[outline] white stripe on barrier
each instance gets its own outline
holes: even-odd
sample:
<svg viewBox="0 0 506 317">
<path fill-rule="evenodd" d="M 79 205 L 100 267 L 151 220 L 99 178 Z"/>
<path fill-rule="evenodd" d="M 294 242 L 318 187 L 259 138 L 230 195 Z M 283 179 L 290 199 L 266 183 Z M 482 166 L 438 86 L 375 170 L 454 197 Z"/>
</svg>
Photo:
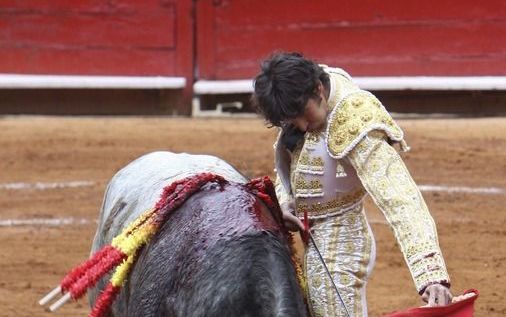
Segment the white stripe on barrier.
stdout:
<svg viewBox="0 0 506 317">
<path fill-rule="evenodd" d="M 186 78 L 182 77 L 150 76 L 103 76 L 69 75 L 42 75 L 20 74 L 0 74 L 0 89 L 69 89 L 73 88 L 80 89 L 183 89 L 186 85 Z"/>
<path fill-rule="evenodd" d="M 449 224 L 447 223 L 456 224 L 473 224 L 480 223 L 482 222 L 475 219 L 467 217 L 454 217 L 450 218 L 446 217 L 438 217 L 437 222 L 438 223 L 442 223 Z M 386 219 L 368 218 L 368 220 L 369 224 L 380 225 L 389 225 L 388 221 Z"/>
<path fill-rule="evenodd" d="M 41 182 L 31 183 L 25 183 L 21 182 L 15 183 L 6 183 L 0 184 L 0 189 L 15 190 L 33 189 L 40 190 L 54 189 L 67 188 L 86 187 L 93 186 L 95 183 L 91 181 L 73 181 L 69 182 L 63 182 L 45 183 Z"/>
<path fill-rule="evenodd" d="M 91 221 L 83 218 L 65 217 L 67 218 L 43 218 L 21 219 L 0 219 L 0 227 L 26 226 L 53 226 L 76 225 L 83 225 L 91 223 Z"/>
<path fill-rule="evenodd" d="M 485 194 L 505 194 L 506 192 L 505 190 L 500 188 L 494 187 L 465 187 L 461 186 L 453 187 L 449 186 L 427 185 L 420 185 L 418 186 L 421 191 L 432 192 L 437 192 L 458 193 L 462 193 Z"/>
<path fill-rule="evenodd" d="M 352 78 L 362 89 L 382 91 L 413 90 L 506 90 L 506 76 L 396 76 L 366 76 L 362 77 L 359 76 Z M 240 80 L 198 80 L 193 84 L 194 93 L 198 95 L 215 94 L 229 94 L 252 93 L 254 89 L 254 85 L 253 80 L 246 79 Z"/>
</svg>

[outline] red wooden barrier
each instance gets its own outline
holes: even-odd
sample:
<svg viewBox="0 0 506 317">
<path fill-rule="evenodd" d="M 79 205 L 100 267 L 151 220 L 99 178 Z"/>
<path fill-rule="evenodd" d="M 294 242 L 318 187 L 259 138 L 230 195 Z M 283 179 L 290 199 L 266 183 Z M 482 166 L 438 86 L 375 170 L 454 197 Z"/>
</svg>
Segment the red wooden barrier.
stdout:
<svg viewBox="0 0 506 317">
<path fill-rule="evenodd" d="M 0 73 L 58 74 L 87 75 L 142 75 L 183 76 L 191 83 L 193 68 L 193 33 L 192 0 L 138 1 L 134 0 L 112 1 L 57 0 L 47 1 L 27 0 L 21 1 L 5 0 L 0 3 Z"/>
<path fill-rule="evenodd" d="M 426 1 L 369 0 L 345 2 L 341 1 L 265 0 L 198 0 L 197 5 L 197 62 L 199 79 L 229 79 L 252 78 L 258 70 L 258 62 L 274 50 L 299 51 L 324 63 L 343 67 L 354 76 L 415 76 L 506 75 L 506 0 L 485 0 L 480 2 L 465 0 L 456 2 L 452 0 Z"/>
</svg>

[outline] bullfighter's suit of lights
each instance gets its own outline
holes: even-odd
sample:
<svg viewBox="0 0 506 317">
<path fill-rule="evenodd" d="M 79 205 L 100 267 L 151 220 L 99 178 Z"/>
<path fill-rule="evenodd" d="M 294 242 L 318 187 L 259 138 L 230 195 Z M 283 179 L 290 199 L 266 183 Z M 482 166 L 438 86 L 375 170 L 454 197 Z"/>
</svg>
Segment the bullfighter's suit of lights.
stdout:
<svg viewBox="0 0 506 317">
<path fill-rule="evenodd" d="M 281 143 L 281 133 L 275 145 L 276 169 L 276 192 L 280 203 L 294 200 L 296 213 L 300 218 L 305 210 L 313 221 L 312 229 L 313 235 L 348 309 L 353 316 L 368 316 L 365 295 L 366 283 L 375 262 L 375 244 L 372 232 L 363 209 L 363 200 L 367 192 L 384 214 L 394 233 L 413 278 L 416 289 L 420 293 L 429 285 L 435 282 L 449 284 L 449 278 L 438 242 L 436 227 L 421 194 L 397 152 L 390 144 L 399 143 L 402 150 L 407 150 L 402 131 L 375 96 L 355 85 L 349 75 L 341 69 L 323 66 L 330 78 L 329 113 L 326 127 L 319 131 L 307 132 L 291 153 Z M 309 245 L 305 257 L 305 269 L 309 303 L 314 316 L 345 316 L 334 291 L 313 246 Z"/>
</svg>

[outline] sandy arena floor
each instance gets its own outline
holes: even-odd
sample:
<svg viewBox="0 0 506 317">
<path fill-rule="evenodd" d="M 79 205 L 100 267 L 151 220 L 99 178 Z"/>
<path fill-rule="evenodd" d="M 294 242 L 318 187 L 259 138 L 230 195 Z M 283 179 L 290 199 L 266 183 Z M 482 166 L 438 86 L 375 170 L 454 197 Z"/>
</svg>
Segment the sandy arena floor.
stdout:
<svg viewBox="0 0 506 317">
<path fill-rule="evenodd" d="M 249 176 L 272 175 L 272 146 L 276 131 L 266 129 L 260 120 L 240 119 L 110 118 L 0 117 L 0 316 L 85 316 L 88 311 L 87 300 L 68 304 L 55 314 L 47 313 L 36 301 L 58 283 L 68 269 L 87 258 L 105 186 L 115 172 L 130 161 L 147 152 L 158 150 L 214 154 L 228 161 Z M 453 191 L 424 191 L 424 196 L 437 223 L 441 244 L 453 283 L 452 290 L 457 294 L 468 288 L 475 288 L 482 292 L 477 302 L 477 316 L 504 316 L 506 312 L 505 296 L 506 236 L 506 118 L 477 119 L 399 120 L 406 133 L 412 152 L 403 155 L 418 185 L 434 185 L 452 187 L 489 188 L 481 192 L 473 193 L 458 188 Z M 369 201 L 367 205 L 378 248 L 376 267 L 368 288 L 370 316 L 379 316 L 384 313 L 421 304 L 394 238 L 383 217 Z M 34 223 L 51 220 L 55 223 Z M 63 218 L 65 223 L 54 225 Z"/>
</svg>

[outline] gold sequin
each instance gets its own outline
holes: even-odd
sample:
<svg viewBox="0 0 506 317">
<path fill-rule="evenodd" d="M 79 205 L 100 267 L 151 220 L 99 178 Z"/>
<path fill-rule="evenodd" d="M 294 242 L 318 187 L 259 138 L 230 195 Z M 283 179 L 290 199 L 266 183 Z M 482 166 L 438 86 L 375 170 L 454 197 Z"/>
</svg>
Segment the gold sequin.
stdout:
<svg viewBox="0 0 506 317">
<path fill-rule="evenodd" d="M 351 125 L 350 126 L 348 130 L 349 133 L 353 135 L 355 135 L 359 132 L 360 126 L 357 124 L 355 123 Z"/>
<path fill-rule="evenodd" d="M 372 115 L 371 112 L 366 112 L 362 114 L 361 115 L 360 117 L 363 122 L 367 122 L 371 120 L 372 119 Z"/>
<path fill-rule="evenodd" d="M 351 101 L 353 102 L 351 102 L 354 107 L 360 107 L 363 103 L 363 102 L 360 98 L 356 98 Z"/>
<path fill-rule="evenodd" d="M 344 113 L 340 113 L 336 115 L 336 119 L 339 124 L 342 124 L 346 122 L 348 118 L 346 114 Z"/>
<path fill-rule="evenodd" d="M 344 144 L 347 138 L 347 133 L 343 132 L 345 131 L 341 131 L 337 133 L 336 134 L 334 138 L 334 139 L 337 144 Z"/>
<path fill-rule="evenodd" d="M 348 275 L 347 274 L 343 274 L 341 277 L 341 284 L 347 286 L 349 285 L 350 281 L 350 279 Z M 351 246 L 349 249 L 350 254 L 353 250 L 353 249 Z"/>
</svg>

